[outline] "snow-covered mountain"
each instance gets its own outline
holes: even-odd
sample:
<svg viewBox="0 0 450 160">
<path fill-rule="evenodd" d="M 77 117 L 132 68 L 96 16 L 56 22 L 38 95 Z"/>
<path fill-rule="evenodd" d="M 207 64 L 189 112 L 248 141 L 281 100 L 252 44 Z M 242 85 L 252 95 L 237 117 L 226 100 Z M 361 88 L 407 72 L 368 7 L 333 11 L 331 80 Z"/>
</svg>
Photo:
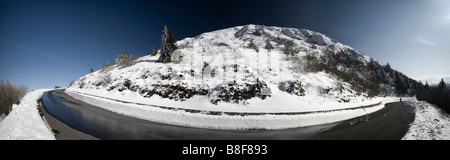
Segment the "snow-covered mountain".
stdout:
<svg viewBox="0 0 450 160">
<path fill-rule="evenodd" d="M 320 33 L 305 29 L 288 28 L 258 25 L 251 24 L 219 30 L 202 34 L 192 38 L 186 38 L 177 42 L 178 49 L 172 53 L 172 63 L 161 63 L 157 62 L 159 55 L 149 55 L 136 59 L 134 65 L 128 66 L 122 66 L 118 64 L 105 65 L 102 69 L 86 75 L 71 84 L 70 89 L 82 92 L 100 94 L 104 96 L 127 97 L 131 99 L 139 99 L 148 103 L 164 105 L 168 103 L 179 104 L 194 104 L 210 106 L 226 106 L 231 108 L 279 105 L 289 106 L 284 109 L 289 110 L 301 106 L 318 106 L 330 103 L 342 104 L 347 103 L 357 104 L 372 97 L 390 95 L 397 93 L 409 94 L 413 92 L 412 88 L 419 83 L 385 65 L 380 63 L 346 45 L 340 43 Z"/>
</svg>

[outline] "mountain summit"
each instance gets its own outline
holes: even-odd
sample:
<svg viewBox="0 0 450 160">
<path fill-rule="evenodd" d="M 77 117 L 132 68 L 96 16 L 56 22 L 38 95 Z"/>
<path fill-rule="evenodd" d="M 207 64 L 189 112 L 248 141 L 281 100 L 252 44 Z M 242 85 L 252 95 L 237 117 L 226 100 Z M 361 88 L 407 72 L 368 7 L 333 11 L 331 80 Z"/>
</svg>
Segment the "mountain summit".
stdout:
<svg viewBox="0 0 450 160">
<path fill-rule="evenodd" d="M 418 83 L 387 65 L 382 64 L 346 45 L 340 43 L 320 33 L 305 29 L 255 25 L 250 24 L 204 33 L 192 38 L 186 38 L 176 42 L 178 48 L 171 54 L 171 63 L 158 63 L 158 55 L 145 56 L 134 60 L 135 64 L 130 66 L 121 66 L 117 64 L 106 64 L 102 69 L 84 76 L 72 84 L 70 88 L 82 92 L 94 93 L 105 96 L 114 95 L 118 97 L 132 97 L 146 103 L 159 104 L 195 104 L 211 106 L 242 106 L 252 107 L 264 105 L 284 105 L 294 107 L 325 105 L 329 102 L 339 104 L 349 103 L 358 104 L 373 97 L 400 94 L 413 94 L 413 89 Z"/>
</svg>

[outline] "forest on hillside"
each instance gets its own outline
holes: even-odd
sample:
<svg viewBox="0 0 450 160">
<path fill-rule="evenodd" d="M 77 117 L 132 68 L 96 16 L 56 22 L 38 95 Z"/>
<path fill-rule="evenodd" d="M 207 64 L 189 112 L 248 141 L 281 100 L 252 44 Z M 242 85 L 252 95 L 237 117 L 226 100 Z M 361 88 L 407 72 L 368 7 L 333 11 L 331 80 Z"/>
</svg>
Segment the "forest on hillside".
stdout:
<svg viewBox="0 0 450 160">
<path fill-rule="evenodd" d="M 420 85 L 417 89 L 416 94 L 416 98 L 421 101 L 427 101 L 427 102 L 435 105 L 444 110 L 445 112 L 450 113 L 450 88 L 446 88 L 446 83 L 445 83 L 442 78 L 440 82 L 437 86 L 429 86 L 427 82 L 425 85 Z"/>
</svg>

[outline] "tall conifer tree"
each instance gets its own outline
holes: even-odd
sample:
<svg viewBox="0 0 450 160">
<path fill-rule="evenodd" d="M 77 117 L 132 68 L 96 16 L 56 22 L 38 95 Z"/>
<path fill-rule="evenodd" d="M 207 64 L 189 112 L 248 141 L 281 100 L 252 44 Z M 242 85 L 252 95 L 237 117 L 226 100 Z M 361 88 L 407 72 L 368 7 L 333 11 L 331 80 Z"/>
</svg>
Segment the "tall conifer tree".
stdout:
<svg viewBox="0 0 450 160">
<path fill-rule="evenodd" d="M 160 57 L 158 58 L 158 62 L 161 62 L 166 63 L 171 62 L 171 56 L 174 50 L 178 49 L 177 48 L 175 37 L 172 35 L 167 25 L 164 25 L 163 31 L 162 29 L 163 34 L 161 38 L 161 44 Z"/>
</svg>

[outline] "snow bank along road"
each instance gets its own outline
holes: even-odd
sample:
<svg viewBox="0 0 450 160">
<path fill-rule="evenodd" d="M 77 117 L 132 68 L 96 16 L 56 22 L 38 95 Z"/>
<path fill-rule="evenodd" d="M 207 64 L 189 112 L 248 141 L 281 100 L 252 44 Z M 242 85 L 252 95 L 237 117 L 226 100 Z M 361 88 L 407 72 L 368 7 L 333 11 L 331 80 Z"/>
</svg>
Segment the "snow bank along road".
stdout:
<svg viewBox="0 0 450 160">
<path fill-rule="evenodd" d="M 386 105 L 392 107 L 387 107 L 373 114 L 367 115 L 341 122 L 330 123 L 306 127 L 277 130 L 223 130 L 194 128 L 171 125 L 147 121 L 125 116 L 107 111 L 75 99 L 67 95 L 61 90 L 51 91 L 44 94 L 42 99 L 46 109 L 51 115 L 52 113 L 63 122 L 74 128 L 93 135 L 101 139 L 312 139 L 400 139 L 406 133 L 408 125 L 414 117 L 411 113 L 407 114 L 400 103 Z M 380 130 L 372 126 L 386 127 L 386 123 L 390 125 L 389 133 L 376 134 L 387 130 Z M 327 135 L 336 133 L 344 133 L 346 134 L 335 137 Z M 309 114 L 321 114 L 319 113 L 304 113 L 302 116 Z M 365 132 L 360 132 L 362 128 Z M 79 137 L 74 137 L 74 139 L 79 139 Z M 243 115 L 237 115 L 239 118 Z M 401 124 L 399 125 L 392 125 L 390 124 Z"/>
<path fill-rule="evenodd" d="M 55 139 L 52 133 L 47 127 L 39 114 L 37 107 L 38 105 L 37 99 L 38 101 L 44 92 L 48 91 L 48 89 L 38 89 L 40 90 L 35 90 L 28 93 L 23 97 L 19 105 L 13 105 L 13 109 L 5 119 L 0 122 L 0 140 L 44 140 Z"/>
<path fill-rule="evenodd" d="M 125 101 L 121 101 L 105 97 L 68 90 L 65 90 L 65 93 L 74 98 L 110 111 L 128 116 L 150 121 L 168 124 L 200 128 L 215 129 L 246 130 L 262 129 L 269 130 L 294 128 L 325 124 L 336 122 L 364 115 L 374 112 L 384 107 L 384 104 L 381 102 L 365 106 L 356 106 L 351 108 L 302 112 L 232 112 L 220 111 L 200 110 L 175 107 L 162 106 Z"/>
</svg>

